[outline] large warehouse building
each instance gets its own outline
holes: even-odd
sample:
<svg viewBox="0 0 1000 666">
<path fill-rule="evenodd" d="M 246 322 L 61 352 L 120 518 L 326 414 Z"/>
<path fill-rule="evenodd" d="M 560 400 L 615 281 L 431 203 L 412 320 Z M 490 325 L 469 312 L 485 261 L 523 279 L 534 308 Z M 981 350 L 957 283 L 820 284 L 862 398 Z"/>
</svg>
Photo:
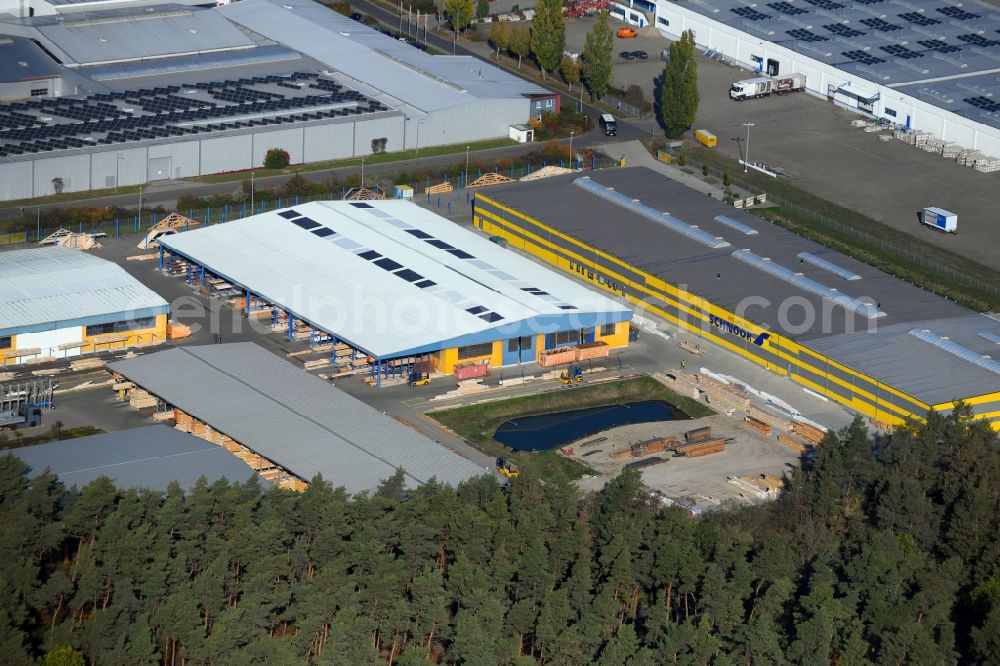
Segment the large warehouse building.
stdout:
<svg viewBox="0 0 1000 666">
<path fill-rule="evenodd" d="M 224 447 L 251 464 L 262 476 L 283 487 L 302 489 L 318 475 L 335 487 L 343 487 L 350 492 L 374 491 L 380 483 L 402 469 L 408 488 L 434 480 L 454 486 L 488 471 L 315 376 L 250 342 L 175 348 L 111 363 L 107 366 L 175 409 L 178 428 L 185 428 Z"/>
<path fill-rule="evenodd" d="M 809 389 L 887 424 L 897 424 L 907 417 L 921 418 L 931 409 L 948 412 L 960 398 L 1000 431 L 1000 360 L 1000 321 L 971 311 L 773 225 L 749 213 L 726 206 L 644 168 L 628 168 L 583 176 L 571 175 L 501 187 L 476 194 L 475 225 L 564 270 L 577 274 L 677 325 L 681 330 L 703 337 Z"/>
<path fill-rule="evenodd" d="M 283 148 L 295 164 L 509 136 L 509 126 L 527 121 L 536 105 L 551 102 L 554 94 L 472 57 L 433 56 L 309 0 L 244 0 L 233 6 L 209 9 L 170 4 L 119 7 L 80 14 L 17 18 L 0 14 L 0 102 L 0 154 L 0 201 L 260 168 L 268 149 Z"/>
<path fill-rule="evenodd" d="M 78 251 L 59 247 L 49 247 L 0 252 L 0 366 L 45 358 L 61 358 L 135 345 L 163 342 L 166 338 L 168 303 L 136 280 L 117 264 Z"/>
<path fill-rule="evenodd" d="M 161 266 L 172 273 L 179 272 L 171 265 L 183 260 L 187 279 L 197 284 L 220 278 L 243 294 L 247 309 L 271 309 L 273 321 L 285 313 L 290 338 L 298 326 L 307 326 L 370 359 L 372 377 L 380 384 L 383 378 L 405 376 L 411 371 L 455 372 L 456 366 L 477 364 L 498 367 L 537 361 L 542 351 L 585 343 L 610 348 L 627 345 L 630 311 L 620 304 L 532 262 L 408 201 L 318 201 L 229 223 L 178 234 L 161 240 Z"/>
<path fill-rule="evenodd" d="M 850 2 L 827 0 L 798 0 L 752 4 L 737 0 L 677 2 L 657 0 L 655 27 L 673 40 L 686 30 L 693 30 L 697 45 L 764 74 L 805 73 L 808 90 L 841 105 L 900 126 L 926 131 L 945 141 L 1000 158 L 1000 81 L 996 78 L 1000 64 L 1000 10 L 975 0 L 958 3 L 935 0 L 908 0 L 902 3 L 873 0 Z"/>
</svg>

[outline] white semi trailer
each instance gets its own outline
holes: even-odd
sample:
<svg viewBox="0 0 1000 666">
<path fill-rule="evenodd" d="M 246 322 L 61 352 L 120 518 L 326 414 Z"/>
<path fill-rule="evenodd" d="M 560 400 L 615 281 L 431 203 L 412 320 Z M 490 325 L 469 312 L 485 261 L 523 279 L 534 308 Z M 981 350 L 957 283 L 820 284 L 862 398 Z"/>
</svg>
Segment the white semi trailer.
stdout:
<svg viewBox="0 0 1000 666">
<path fill-rule="evenodd" d="M 734 82 L 729 91 L 729 95 L 732 100 L 739 101 L 768 96 L 773 93 L 778 95 L 790 92 L 797 92 L 805 89 L 806 78 L 804 74 L 795 73 L 782 76 L 768 77 L 761 77 Z"/>
</svg>

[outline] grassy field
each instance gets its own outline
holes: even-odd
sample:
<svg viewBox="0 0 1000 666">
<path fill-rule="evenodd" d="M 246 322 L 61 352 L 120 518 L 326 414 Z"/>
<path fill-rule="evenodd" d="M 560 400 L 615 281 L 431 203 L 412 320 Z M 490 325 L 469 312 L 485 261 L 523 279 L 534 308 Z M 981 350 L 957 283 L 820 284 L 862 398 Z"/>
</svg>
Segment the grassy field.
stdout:
<svg viewBox="0 0 1000 666">
<path fill-rule="evenodd" d="M 590 385 L 433 412 L 428 415 L 492 455 L 505 455 L 521 466 L 536 466 L 542 478 L 553 478 L 560 476 L 577 479 L 588 471 L 583 465 L 560 456 L 555 450 L 539 452 L 514 452 L 492 438 L 500 425 L 513 418 L 644 400 L 660 400 L 673 405 L 693 418 L 711 415 L 713 411 L 703 404 L 675 393 L 651 377 L 645 376 L 632 379 Z"/>
<path fill-rule="evenodd" d="M 716 173 L 731 172 L 735 186 L 755 192 L 766 192 L 772 200 L 776 197 L 836 222 L 839 228 L 816 219 L 791 207 L 777 206 L 749 211 L 805 237 L 855 258 L 892 275 L 979 311 L 994 311 L 1000 309 L 1000 294 L 976 288 L 974 282 L 992 286 L 1000 285 L 1000 272 L 906 234 L 901 233 L 859 213 L 839 206 L 794 186 L 787 181 L 752 172 L 741 174 L 735 161 L 702 148 L 684 148 L 695 173 L 703 163 Z M 916 261 L 914 257 L 925 258 L 967 277 L 967 281 Z M 866 241 L 872 238 L 878 245 Z"/>
</svg>

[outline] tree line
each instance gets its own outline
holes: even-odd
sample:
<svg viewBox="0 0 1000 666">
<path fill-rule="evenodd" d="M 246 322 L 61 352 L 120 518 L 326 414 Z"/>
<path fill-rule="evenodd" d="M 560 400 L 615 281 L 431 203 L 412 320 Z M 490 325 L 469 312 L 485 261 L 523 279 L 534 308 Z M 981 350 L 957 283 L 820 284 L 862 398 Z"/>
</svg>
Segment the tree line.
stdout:
<svg viewBox="0 0 1000 666">
<path fill-rule="evenodd" d="M 433 483 L 408 491 L 397 474 L 375 492 L 352 497 L 317 478 L 303 493 L 221 482 L 159 492 L 117 489 L 105 478 L 78 491 L 65 489 L 48 473 L 28 480 L 15 457 L 0 458 L 0 647 L 6 664 L 352 664 L 458 664 L 489 665 L 594 664 L 605 666 L 772 664 L 998 663 L 1000 659 L 1000 454 L 996 435 L 962 409 L 873 441 L 860 420 L 827 440 L 789 479 L 786 494 L 768 506 L 734 509 L 694 519 L 676 507 L 665 507 L 629 469 L 599 493 L 583 495 L 569 482 L 540 483 L 530 468 L 506 487 L 487 477 L 452 488 Z"/>
</svg>

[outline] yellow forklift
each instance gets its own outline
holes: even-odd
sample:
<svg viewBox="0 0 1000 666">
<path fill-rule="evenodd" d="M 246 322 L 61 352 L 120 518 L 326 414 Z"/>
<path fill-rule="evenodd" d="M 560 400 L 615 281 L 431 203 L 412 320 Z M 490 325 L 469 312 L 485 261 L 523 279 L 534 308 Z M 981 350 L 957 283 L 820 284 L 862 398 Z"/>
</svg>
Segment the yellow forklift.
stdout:
<svg viewBox="0 0 1000 666">
<path fill-rule="evenodd" d="M 416 372 L 411 372 L 408 376 L 407 382 L 410 387 L 417 387 L 429 384 L 431 380 L 428 373 Z"/>
<path fill-rule="evenodd" d="M 505 457 L 498 457 L 496 460 L 496 465 L 498 473 L 509 479 L 518 478 L 520 473 L 518 467 Z"/>
<path fill-rule="evenodd" d="M 578 366 L 574 366 L 566 370 L 563 370 L 559 377 L 560 384 L 566 385 L 576 383 L 582 383 L 584 380 L 582 369 Z"/>
</svg>

